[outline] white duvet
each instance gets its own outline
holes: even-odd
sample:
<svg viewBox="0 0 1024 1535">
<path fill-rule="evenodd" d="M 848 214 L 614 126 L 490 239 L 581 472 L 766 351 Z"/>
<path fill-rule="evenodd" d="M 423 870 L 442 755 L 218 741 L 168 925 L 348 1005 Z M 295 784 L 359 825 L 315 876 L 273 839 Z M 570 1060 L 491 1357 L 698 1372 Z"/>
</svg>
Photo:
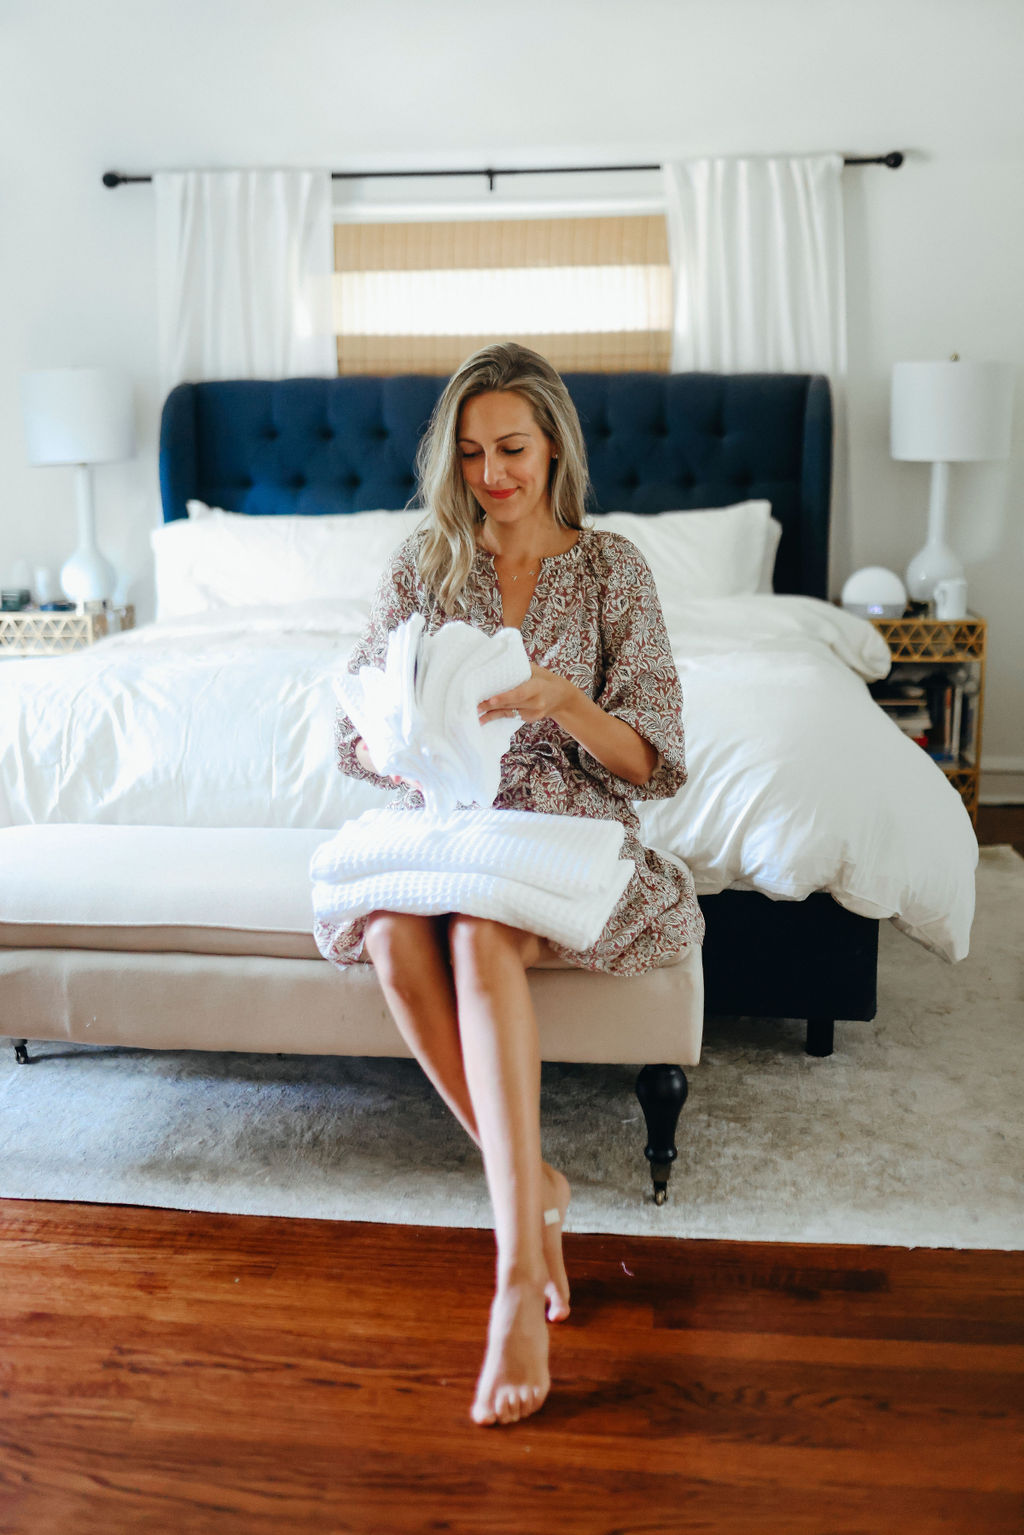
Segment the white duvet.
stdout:
<svg viewBox="0 0 1024 1535">
<path fill-rule="evenodd" d="M 892 921 L 911 936 L 952 961 L 968 953 L 978 849 L 968 815 L 941 771 L 872 703 L 865 682 L 888 671 L 888 651 L 872 626 L 814 598 L 756 595 L 694 602 L 674 621 L 671 639 L 683 685 L 689 783 L 672 799 L 639 806 L 645 841 L 686 861 L 701 895 L 741 887 L 789 900 L 825 889 L 852 912 Z M 334 672 L 342 669 L 365 615 L 359 606 L 324 601 L 275 609 L 236 609 L 147 625 L 65 658 L 5 661 L 0 667 L 0 823 L 65 821 L 234 827 L 280 826 L 336 829 L 343 821 L 387 800 L 384 791 L 338 773 L 333 757 Z"/>
</svg>

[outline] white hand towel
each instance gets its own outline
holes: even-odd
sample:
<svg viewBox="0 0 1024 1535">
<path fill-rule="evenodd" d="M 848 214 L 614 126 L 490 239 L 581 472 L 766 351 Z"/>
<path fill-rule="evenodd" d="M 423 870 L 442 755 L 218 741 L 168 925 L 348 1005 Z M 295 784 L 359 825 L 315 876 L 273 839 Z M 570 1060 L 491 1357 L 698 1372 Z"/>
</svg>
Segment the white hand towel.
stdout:
<svg viewBox="0 0 1024 1535">
<path fill-rule="evenodd" d="M 479 702 L 528 680 L 531 670 L 519 630 L 506 628 L 491 637 L 459 621 L 445 625 L 433 635 L 426 635 L 423 615 L 415 614 L 390 634 L 385 669 L 362 667 L 356 674 L 342 673 L 333 680 L 336 694 L 364 740 L 377 769 L 384 775 L 398 774 L 421 783 L 428 811 L 440 817 L 450 814 L 459 803 L 490 805 L 498 792 L 501 759 L 519 723 L 514 719 L 494 720 L 482 726 L 476 713 Z"/>
</svg>

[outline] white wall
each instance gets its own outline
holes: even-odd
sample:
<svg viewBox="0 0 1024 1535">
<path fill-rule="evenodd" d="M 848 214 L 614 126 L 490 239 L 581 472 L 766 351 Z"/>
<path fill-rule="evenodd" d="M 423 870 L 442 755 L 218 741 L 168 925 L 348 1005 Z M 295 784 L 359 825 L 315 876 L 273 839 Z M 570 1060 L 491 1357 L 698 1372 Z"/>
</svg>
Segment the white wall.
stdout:
<svg viewBox="0 0 1024 1535">
<path fill-rule="evenodd" d="M 985 765 L 1024 773 L 1024 395 L 1020 375 L 1024 330 L 1019 251 L 1024 243 L 1024 7 L 1016 0 L 547 0 L 500 6 L 467 0 L 0 0 L 0 469 L 0 579 L 18 556 L 57 568 L 75 542 L 71 470 L 30 470 L 24 459 L 17 377 L 27 368 L 81 364 L 124 366 L 137 382 L 141 447 L 136 461 L 95 471 L 101 545 L 122 572 L 122 594 L 151 616 L 147 531 L 159 521 L 153 188 L 102 188 L 104 170 L 315 164 L 332 168 L 646 161 L 693 154 L 905 150 L 902 170 L 867 167 L 845 171 L 849 301 L 851 526 L 836 531 L 833 583 L 866 562 L 902 567 L 924 540 L 928 468 L 888 459 L 888 377 L 893 360 L 961 356 L 1012 360 L 1017 372 L 1014 455 L 1008 464 L 953 467 L 953 540 L 967 560 L 972 606 L 991 620 Z"/>
</svg>

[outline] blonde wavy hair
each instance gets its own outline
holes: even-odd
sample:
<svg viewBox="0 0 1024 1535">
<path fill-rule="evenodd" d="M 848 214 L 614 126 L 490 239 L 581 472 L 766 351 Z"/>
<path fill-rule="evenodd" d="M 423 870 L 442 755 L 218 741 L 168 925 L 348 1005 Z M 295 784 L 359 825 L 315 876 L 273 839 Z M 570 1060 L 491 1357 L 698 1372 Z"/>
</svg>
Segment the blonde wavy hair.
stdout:
<svg viewBox="0 0 1024 1535">
<path fill-rule="evenodd" d="M 557 458 L 552 459 L 549 492 L 555 522 L 563 528 L 582 528 L 589 481 L 585 448 L 578 416 L 563 380 L 545 357 L 512 341 L 485 346 L 470 356 L 450 379 L 438 401 L 416 455 L 420 502 L 428 514 L 417 565 L 422 579 L 449 615 L 460 606 L 476 548 L 476 531 L 484 515 L 463 477 L 456 445 L 460 412 L 467 400 L 484 393 L 506 391 L 518 393 L 530 406 L 536 423 L 552 442 Z"/>
</svg>

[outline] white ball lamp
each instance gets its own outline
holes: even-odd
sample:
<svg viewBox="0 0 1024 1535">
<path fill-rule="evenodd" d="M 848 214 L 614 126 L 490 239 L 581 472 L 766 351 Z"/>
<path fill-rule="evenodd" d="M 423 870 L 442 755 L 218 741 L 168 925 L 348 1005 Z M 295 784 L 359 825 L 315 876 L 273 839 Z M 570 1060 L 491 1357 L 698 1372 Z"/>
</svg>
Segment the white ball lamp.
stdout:
<svg viewBox="0 0 1024 1535">
<path fill-rule="evenodd" d="M 75 465 L 79 546 L 61 568 L 60 581 L 66 596 L 77 603 L 108 601 L 114 591 L 117 572 L 97 548 L 91 465 L 134 457 L 135 443 L 132 386 L 128 376 L 114 370 L 79 367 L 33 371 L 22 376 L 22 405 L 29 462 L 36 466 Z"/>
<path fill-rule="evenodd" d="M 848 578 L 842 589 L 841 602 L 844 609 L 858 616 L 866 618 L 898 618 L 903 616 L 906 608 L 906 590 L 898 575 L 884 567 L 871 566 L 861 569 Z"/>
<path fill-rule="evenodd" d="M 927 542 L 906 568 L 906 584 L 911 597 L 918 602 L 931 601 L 938 581 L 964 576 L 963 564 L 946 542 L 950 463 L 1003 458 L 1009 455 L 1013 396 L 1013 374 L 1010 365 L 992 362 L 964 362 L 955 353 L 949 361 L 897 363 L 893 365 L 891 399 L 891 454 L 894 459 L 932 463 Z"/>
</svg>

